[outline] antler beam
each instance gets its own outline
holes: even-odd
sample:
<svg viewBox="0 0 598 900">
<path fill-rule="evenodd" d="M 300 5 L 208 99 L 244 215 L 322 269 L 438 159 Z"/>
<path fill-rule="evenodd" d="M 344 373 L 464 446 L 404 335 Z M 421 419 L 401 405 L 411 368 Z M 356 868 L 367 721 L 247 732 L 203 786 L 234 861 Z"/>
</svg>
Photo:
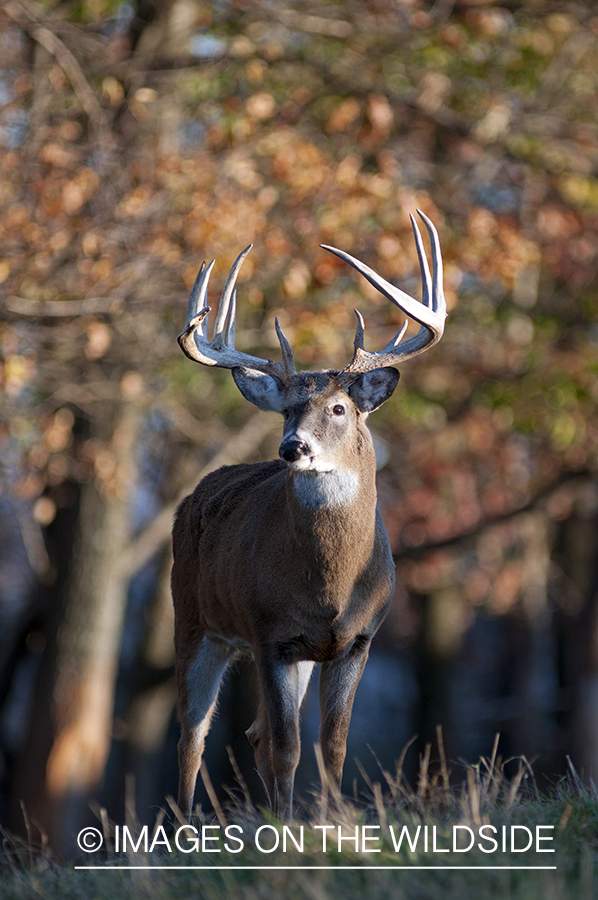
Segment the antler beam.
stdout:
<svg viewBox="0 0 598 900">
<path fill-rule="evenodd" d="M 349 382 L 359 375 L 374 369 L 394 366 L 425 351 L 439 341 L 443 335 L 446 310 L 442 281 L 442 259 L 438 234 L 432 222 L 422 211 L 416 210 L 429 232 L 432 254 L 432 276 L 429 268 L 420 231 L 414 217 L 410 216 L 419 260 L 422 283 L 422 303 L 387 281 L 366 265 L 346 252 L 327 245 L 321 246 L 348 263 L 364 276 L 373 286 L 393 302 L 408 316 L 420 323 L 421 327 L 416 335 L 403 342 L 407 322 L 380 352 L 369 352 L 364 349 L 364 323 L 361 314 L 355 309 L 358 321 L 354 342 L 353 360 L 339 373 L 339 380 Z M 292 350 L 276 318 L 275 326 L 283 357 L 278 363 L 235 350 L 236 281 L 243 262 L 252 248 L 250 244 L 237 258 L 231 268 L 221 295 L 212 340 L 207 339 L 207 319 L 210 308 L 206 303 L 208 284 L 214 261 L 208 266 L 203 262 L 189 297 L 186 324 L 178 339 L 183 352 L 191 359 L 205 365 L 227 368 L 244 367 L 271 375 L 286 385 L 296 372 Z"/>
<path fill-rule="evenodd" d="M 366 265 L 345 252 L 326 245 L 321 246 L 353 266 L 360 273 L 378 290 L 392 301 L 406 314 L 422 325 L 418 333 L 406 341 L 401 342 L 407 327 L 407 321 L 394 338 L 379 352 L 371 353 L 364 350 L 364 325 L 362 315 L 355 309 L 358 320 L 354 344 L 354 354 L 352 360 L 339 374 L 341 380 L 378 368 L 393 366 L 423 352 L 441 339 L 447 314 L 442 282 L 442 259 L 438 234 L 432 222 L 422 211 L 416 210 L 426 226 L 431 242 L 433 273 L 431 277 L 420 231 L 414 217 L 410 215 L 417 249 L 422 280 L 422 299 L 421 303 L 387 281 Z"/>
<path fill-rule="evenodd" d="M 207 336 L 207 318 L 211 308 L 206 304 L 208 284 L 214 261 L 208 266 L 203 262 L 190 294 L 185 328 L 178 338 L 179 346 L 189 358 L 205 365 L 231 369 L 240 366 L 271 375 L 286 384 L 296 372 L 291 347 L 276 318 L 275 326 L 282 353 L 282 359 L 277 362 L 256 357 L 235 349 L 236 290 L 235 283 L 242 264 L 252 248 L 251 243 L 237 258 L 231 268 L 222 292 L 215 323 L 213 336 L 210 342 Z"/>
</svg>

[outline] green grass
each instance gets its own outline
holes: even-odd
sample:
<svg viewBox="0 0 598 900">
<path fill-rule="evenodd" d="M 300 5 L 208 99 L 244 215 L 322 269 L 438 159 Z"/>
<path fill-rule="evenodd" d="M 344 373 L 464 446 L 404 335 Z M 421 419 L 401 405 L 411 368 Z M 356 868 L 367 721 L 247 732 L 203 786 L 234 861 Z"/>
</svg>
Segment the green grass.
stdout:
<svg viewBox="0 0 598 900">
<path fill-rule="evenodd" d="M 123 826 L 108 822 L 104 814 L 98 825 L 104 836 L 104 850 L 83 856 L 67 865 L 57 863 L 48 851 L 6 836 L 4 865 L 0 873 L 0 896 L 5 900 L 40 898 L 51 900 L 136 900 L 147 897 L 157 900 L 275 900 L 357 900 L 390 897 L 397 900 L 483 900 L 487 897 L 514 900 L 587 900 L 598 897 L 598 791 L 583 784 L 574 770 L 547 794 L 538 790 L 529 764 L 522 758 L 516 776 L 507 779 L 502 762 L 494 756 L 466 769 L 461 786 L 451 785 L 442 752 L 438 769 L 432 774 L 428 752 L 422 763 L 416 788 L 406 785 L 399 763 L 396 774 L 383 773 L 382 783 L 369 785 L 370 799 L 359 805 L 322 790 L 293 823 L 282 823 L 252 805 L 248 798 L 194 819 L 197 832 L 216 839 L 204 846 L 221 852 L 183 852 L 175 847 L 174 833 L 183 823 L 174 804 L 161 812 L 144 845 L 145 833 L 131 820 L 128 832 L 141 844 L 123 853 Z M 539 845 L 556 852 L 538 852 L 536 843 L 526 852 L 513 852 L 508 838 L 515 827 L 515 849 L 539 826 L 541 836 L 554 838 Z M 476 842 L 470 852 L 442 852 L 440 848 L 450 847 L 454 826 L 461 837 L 474 836 Z M 367 835 L 369 852 L 344 839 L 338 852 L 339 828 L 342 837 Z M 408 848 L 405 837 L 398 853 L 393 844 L 406 826 L 415 849 Z M 110 870 L 85 870 L 80 865 L 111 866 Z M 280 836 L 280 848 L 269 854 L 275 834 Z M 557 868 L 526 870 L 512 866 L 553 866 Z M 195 836 L 187 830 L 178 834 L 183 849 L 186 835 Z M 326 851 L 322 839 L 324 825 L 328 825 Z M 297 850 L 289 834 L 299 843 L 302 831 L 303 843 Z M 243 839 L 243 850 L 235 853 L 240 844 L 232 838 Z M 503 825 L 508 839 L 503 853 Z M 438 851 L 432 848 L 435 827 Z M 283 832 L 287 838 L 286 853 L 282 848 Z M 426 827 L 429 847 L 423 846 Z M 489 836 L 498 842 L 495 850 Z"/>
</svg>

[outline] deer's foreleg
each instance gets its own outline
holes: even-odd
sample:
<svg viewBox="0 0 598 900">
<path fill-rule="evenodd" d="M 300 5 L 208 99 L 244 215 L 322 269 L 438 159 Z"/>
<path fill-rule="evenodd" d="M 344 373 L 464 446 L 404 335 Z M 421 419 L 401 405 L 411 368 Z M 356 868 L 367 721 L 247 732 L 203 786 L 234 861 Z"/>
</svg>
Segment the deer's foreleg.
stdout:
<svg viewBox="0 0 598 900">
<path fill-rule="evenodd" d="M 294 778 L 300 755 L 299 713 L 314 665 L 310 660 L 288 663 L 281 661 L 271 649 L 267 648 L 256 654 L 261 686 L 262 698 L 257 719 L 248 731 L 248 736 L 254 746 L 258 769 L 268 791 L 270 804 L 277 815 L 282 818 L 292 818 L 292 805 Z"/>
<path fill-rule="evenodd" d="M 319 689 L 320 707 L 320 741 L 323 759 L 327 774 L 336 788 L 340 791 L 343 767 L 346 755 L 346 745 L 355 693 L 369 654 L 369 640 L 354 647 L 350 653 L 340 659 L 324 663 L 321 668 Z"/>
<path fill-rule="evenodd" d="M 185 657 L 184 661 L 177 661 L 178 702 L 181 727 L 181 735 L 178 746 L 179 768 L 179 785 L 178 804 L 184 816 L 189 818 L 192 812 L 195 787 L 203 752 L 205 739 L 216 704 L 217 693 L 222 676 L 231 658 L 235 653 L 234 649 L 222 642 L 214 642 L 204 636 L 197 643 L 194 655 Z"/>
</svg>

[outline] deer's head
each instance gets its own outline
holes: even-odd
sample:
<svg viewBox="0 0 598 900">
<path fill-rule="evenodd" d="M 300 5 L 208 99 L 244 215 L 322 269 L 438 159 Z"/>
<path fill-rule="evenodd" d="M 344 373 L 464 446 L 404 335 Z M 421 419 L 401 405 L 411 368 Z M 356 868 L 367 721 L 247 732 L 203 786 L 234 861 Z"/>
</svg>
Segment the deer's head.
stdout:
<svg viewBox="0 0 598 900">
<path fill-rule="evenodd" d="M 371 448 L 369 435 L 363 425 L 365 418 L 391 396 L 399 379 L 399 372 L 393 367 L 433 346 L 442 337 L 446 312 L 442 283 L 442 263 L 438 235 L 433 224 L 422 212 L 418 211 L 427 228 L 431 240 L 433 269 L 431 276 L 416 220 L 411 216 L 423 283 L 423 295 L 421 303 L 388 282 L 363 263 L 343 251 L 321 245 L 350 264 L 406 314 L 421 324 L 418 334 L 403 341 L 408 322 L 381 351 L 372 353 L 364 350 L 364 321 L 358 310 L 353 359 L 341 371 L 296 372 L 291 347 L 276 318 L 275 324 L 283 358 L 276 362 L 256 357 L 234 349 L 236 298 L 235 285 L 239 270 L 252 245 L 245 249 L 233 264 L 223 290 L 211 342 L 207 336 L 207 289 L 213 262 L 207 267 L 203 263 L 190 295 L 185 328 L 177 340 L 188 357 L 205 365 L 230 368 L 237 385 L 246 399 L 261 408 L 281 413 L 286 420 L 279 454 L 296 473 L 324 474 L 346 469 L 348 460 L 358 451 L 360 440 Z"/>
</svg>

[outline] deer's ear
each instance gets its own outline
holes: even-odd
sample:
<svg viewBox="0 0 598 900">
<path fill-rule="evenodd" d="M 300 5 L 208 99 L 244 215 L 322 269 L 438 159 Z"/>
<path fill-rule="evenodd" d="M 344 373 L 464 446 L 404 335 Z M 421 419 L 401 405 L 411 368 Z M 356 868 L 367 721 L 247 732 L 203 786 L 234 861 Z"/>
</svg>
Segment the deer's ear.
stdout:
<svg viewBox="0 0 598 900">
<path fill-rule="evenodd" d="M 381 406 L 393 393 L 400 377 L 398 370 L 391 368 L 379 368 L 363 374 L 349 387 L 348 394 L 361 412 L 367 414 Z"/>
<path fill-rule="evenodd" d="M 231 370 L 235 382 L 244 397 L 259 408 L 269 411 L 282 412 L 284 392 L 283 385 L 275 377 L 244 367 L 235 367 Z"/>
</svg>

